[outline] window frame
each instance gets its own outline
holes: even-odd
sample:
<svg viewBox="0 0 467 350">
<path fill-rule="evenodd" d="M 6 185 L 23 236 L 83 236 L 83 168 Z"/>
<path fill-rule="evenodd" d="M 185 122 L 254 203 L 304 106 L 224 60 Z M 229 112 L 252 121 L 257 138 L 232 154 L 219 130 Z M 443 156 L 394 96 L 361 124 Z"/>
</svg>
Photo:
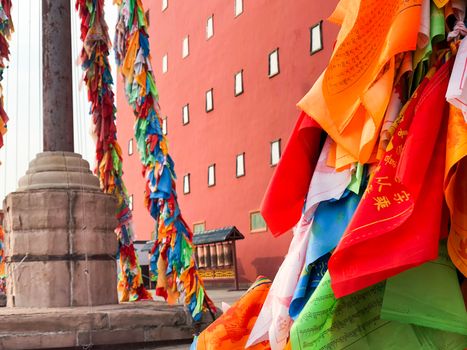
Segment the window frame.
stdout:
<svg viewBox="0 0 467 350">
<path fill-rule="evenodd" d="M 206 40 L 207 40 L 211 39 L 214 35 L 214 14 L 213 14 L 209 17 L 208 18 L 206 24 Z M 209 23 L 211 23 L 211 28 L 212 32 L 210 36 L 209 33 Z"/>
<path fill-rule="evenodd" d="M 165 74 L 168 72 L 168 55 L 167 53 L 163 55 L 162 60 L 162 73 Z"/>
<path fill-rule="evenodd" d="M 205 109 L 206 113 L 209 113 L 213 111 L 214 109 L 214 102 L 213 87 L 205 92 Z M 210 93 L 211 103 L 211 107 L 212 108 L 208 109 L 208 95 Z"/>
<path fill-rule="evenodd" d="M 277 47 L 277 48 L 270 52 L 268 56 L 268 78 L 272 78 L 279 74 L 280 72 L 280 64 L 279 51 L 279 47 Z M 271 55 L 273 55 L 276 51 L 277 53 L 277 72 L 273 73 L 271 73 Z"/>
<path fill-rule="evenodd" d="M 130 156 L 134 154 L 133 143 L 134 143 L 134 139 L 133 138 L 129 138 L 131 139 L 128 142 L 128 155 Z"/>
<path fill-rule="evenodd" d="M 255 233 L 266 232 L 268 231 L 268 227 L 266 222 L 262 216 L 262 215 L 259 209 L 257 210 L 255 210 L 249 211 L 249 225 L 250 233 Z M 255 214 L 259 214 L 262 218 L 265 224 L 264 228 L 253 229 L 252 224 L 253 223 L 252 216 Z"/>
<path fill-rule="evenodd" d="M 246 165 L 245 158 L 245 152 L 241 153 L 236 155 L 236 178 L 238 178 L 246 176 L 246 170 L 245 163 Z M 238 161 L 240 156 L 242 156 L 243 170 L 243 174 L 239 175 Z"/>
<path fill-rule="evenodd" d="M 234 96 L 236 97 L 242 95 L 244 92 L 243 75 L 243 69 L 241 69 L 241 70 L 235 73 L 234 76 Z M 241 79 L 241 91 L 239 92 L 237 92 L 237 76 L 240 75 Z"/>
<path fill-rule="evenodd" d="M 162 121 L 161 130 L 163 135 L 166 136 L 168 133 L 168 119 L 167 121 L 168 117 L 166 115 L 163 119 L 162 117 Z"/>
<path fill-rule="evenodd" d="M 323 50 L 324 49 L 323 40 L 323 30 L 322 25 L 323 21 L 321 19 L 321 21 L 310 27 L 310 56 L 311 56 Z M 319 28 L 320 36 L 320 46 L 318 49 L 314 50 L 313 49 L 313 31 L 315 28 Z"/>
<path fill-rule="evenodd" d="M 128 196 L 128 209 L 131 211 L 133 211 L 134 207 L 134 195 L 132 194 Z"/>
<path fill-rule="evenodd" d="M 206 230 L 206 221 L 197 221 L 199 222 L 194 222 L 193 225 L 192 230 L 194 231 L 192 231 L 195 236 L 195 234 L 199 234 L 199 232 L 197 233 L 195 231 L 195 226 L 199 225 L 203 225 L 204 227 L 203 231 L 201 232 L 205 232 Z"/>
<path fill-rule="evenodd" d="M 234 12 L 235 18 L 239 17 L 244 11 L 244 1 L 242 0 L 234 0 Z M 237 13 L 237 3 L 239 3 L 241 4 L 241 8 L 240 12 Z"/>
<path fill-rule="evenodd" d="M 183 194 L 186 195 L 191 193 L 190 174 L 191 173 L 186 173 L 183 177 Z M 188 189 L 186 189 L 186 184 L 187 184 Z M 188 181 L 186 182 L 186 178 Z"/>
<path fill-rule="evenodd" d="M 190 122 L 190 117 L 189 106 L 189 102 L 182 107 L 182 125 L 188 125 Z M 185 108 L 186 109 L 186 113 L 187 119 L 185 123 Z"/>
<path fill-rule="evenodd" d="M 282 153 L 281 144 L 281 138 L 279 138 L 270 142 L 270 166 L 275 167 L 273 166 L 277 166 L 277 165 L 280 161 Z M 273 163 L 273 144 L 276 144 L 274 143 L 278 143 L 278 149 L 279 153 L 277 163 Z"/>
<path fill-rule="evenodd" d="M 216 164 L 214 163 L 208 166 L 208 172 L 207 181 L 208 187 L 214 187 L 216 184 Z M 210 169 L 213 169 L 213 182 L 211 185 L 210 180 Z"/>
<path fill-rule="evenodd" d="M 182 57 L 183 59 L 187 58 L 190 54 L 189 36 L 190 35 L 187 35 L 183 38 L 182 43 Z M 185 52 L 185 42 L 186 44 L 186 55 Z"/>
</svg>

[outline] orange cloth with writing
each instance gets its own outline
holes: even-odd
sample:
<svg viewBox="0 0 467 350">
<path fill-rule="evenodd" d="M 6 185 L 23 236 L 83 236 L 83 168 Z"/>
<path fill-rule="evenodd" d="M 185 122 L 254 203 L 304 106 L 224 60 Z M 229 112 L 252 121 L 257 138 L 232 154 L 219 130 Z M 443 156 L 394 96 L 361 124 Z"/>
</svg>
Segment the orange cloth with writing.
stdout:
<svg viewBox="0 0 467 350">
<path fill-rule="evenodd" d="M 454 106 L 450 105 L 450 111 L 448 125 L 445 178 L 444 183 L 445 195 L 447 204 L 450 210 L 451 218 L 451 226 L 448 241 L 448 251 L 452 261 L 465 277 L 467 274 L 467 123 L 465 123 L 462 112 Z"/>
<path fill-rule="evenodd" d="M 399 53 L 414 50 L 416 46 L 420 16 L 421 0 L 341 0 L 330 20 L 342 25 L 337 40 L 336 47 L 327 68 L 311 89 L 297 105 L 318 122 L 337 144 L 335 167 L 339 169 L 358 160 L 362 164 L 370 161 L 376 143 L 383 118 L 391 95 L 395 72 L 394 56 Z"/>
<path fill-rule="evenodd" d="M 394 134 L 370 181 L 366 191 L 342 239 L 329 261 L 331 284 L 336 297 L 342 297 L 388 278 L 407 269 L 437 257 L 439 236 L 442 232 L 443 184 L 445 161 L 446 129 L 448 106 L 445 97 L 452 64 L 452 60 L 442 66 L 431 79 L 425 79 L 401 112 Z"/>
<path fill-rule="evenodd" d="M 271 281 L 263 277 L 259 277 L 256 281 L 244 295 L 221 316 L 202 332 L 198 337 L 197 350 L 216 350 L 220 349 L 227 350 L 244 350 L 247 341 L 268 293 L 271 285 Z M 248 348 L 254 350 L 270 350 L 269 341 L 264 341 Z"/>
</svg>

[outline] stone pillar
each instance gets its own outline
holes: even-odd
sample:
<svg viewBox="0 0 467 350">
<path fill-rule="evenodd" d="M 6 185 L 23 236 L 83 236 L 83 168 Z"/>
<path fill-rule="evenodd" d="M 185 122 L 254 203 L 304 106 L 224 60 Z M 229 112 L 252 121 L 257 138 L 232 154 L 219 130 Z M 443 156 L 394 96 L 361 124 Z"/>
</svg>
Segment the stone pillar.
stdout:
<svg viewBox="0 0 467 350">
<path fill-rule="evenodd" d="M 73 152 L 74 148 L 73 131 L 72 67 L 71 32 L 71 15 L 70 0 L 42 0 L 43 67 L 43 151 L 64 151 Z"/>
<path fill-rule="evenodd" d="M 8 195 L 5 200 L 4 207 L 6 266 L 8 276 L 7 285 L 7 306 L 26 307 L 59 307 L 112 304 L 117 303 L 117 266 L 114 259 L 117 248 L 117 242 L 114 230 L 117 224 L 115 216 L 116 204 L 114 197 L 101 192 L 98 179 L 89 171 L 89 164 L 80 155 L 67 152 L 46 152 L 38 155 L 30 164 L 26 175 L 20 179 L 18 190 Z"/>
</svg>

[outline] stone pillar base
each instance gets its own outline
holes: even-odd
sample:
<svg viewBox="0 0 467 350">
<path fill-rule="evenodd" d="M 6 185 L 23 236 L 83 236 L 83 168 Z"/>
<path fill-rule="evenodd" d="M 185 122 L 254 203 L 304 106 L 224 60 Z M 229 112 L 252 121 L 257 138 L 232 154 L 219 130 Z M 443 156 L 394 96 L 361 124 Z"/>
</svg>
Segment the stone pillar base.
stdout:
<svg viewBox="0 0 467 350">
<path fill-rule="evenodd" d="M 93 308 L 85 307 L 37 309 L 12 308 L 0 309 L 0 349 L 16 350 L 33 349 L 79 349 L 84 348 L 113 349 L 159 349 L 160 345 L 175 344 L 188 344 L 183 348 L 187 349 L 193 337 L 194 330 L 190 315 L 180 305 L 170 306 L 161 302 L 145 301 L 136 303 L 126 303 L 118 305 L 100 306 Z M 208 325 L 202 323 L 202 330 Z"/>
<path fill-rule="evenodd" d="M 5 244 L 7 277 L 7 307 L 56 307 L 100 305 L 117 303 L 117 265 L 115 261 L 117 242 L 114 232 L 117 222 L 115 217 L 116 205 L 114 197 L 100 192 L 98 179 L 89 171 L 89 164 L 77 154 L 64 152 L 46 152 L 39 155 L 32 161 L 26 175 L 20 179 L 18 191 L 8 195 L 4 201 L 5 217 Z"/>
</svg>

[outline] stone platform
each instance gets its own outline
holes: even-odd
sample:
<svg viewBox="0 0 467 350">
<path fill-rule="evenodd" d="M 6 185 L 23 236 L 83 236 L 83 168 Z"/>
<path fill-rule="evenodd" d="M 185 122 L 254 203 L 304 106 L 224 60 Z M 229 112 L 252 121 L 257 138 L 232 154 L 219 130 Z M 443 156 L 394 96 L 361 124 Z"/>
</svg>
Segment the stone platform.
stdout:
<svg viewBox="0 0 467 350">
<path fill-rule="evenodd" d="M 0 350 L 39 349 L 153 349 L 159 346 L 186 344 L 187 350 L 193 337 L 194 329 L 190 315 L 180 305 L 170 306 L 163 302 L 148 301 L 91 307 L 42 308 L 0 308 Z"/>
</svg>

